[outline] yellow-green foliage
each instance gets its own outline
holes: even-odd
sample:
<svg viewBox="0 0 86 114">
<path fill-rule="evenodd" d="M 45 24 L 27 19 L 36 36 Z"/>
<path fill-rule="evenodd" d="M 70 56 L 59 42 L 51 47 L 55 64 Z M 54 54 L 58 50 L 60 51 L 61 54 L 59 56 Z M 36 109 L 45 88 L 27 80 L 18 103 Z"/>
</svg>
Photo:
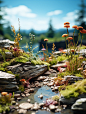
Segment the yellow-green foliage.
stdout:
<svg viewBox="0 0 86 114">
<path fill-rule="evenodd" d="M 81 81 L 78 81 L 75 83 L 71 85 L 66 86 L 65 90 L 61 90 L 60 92 L 65 98 L 78 97 L 78 95 L 85 93 L 86 93 L 86 79 L 85 79 Z"/>
<path fill-rule="evenodd" d="M 59 101 L 59 97 L 60 96 L 56 95 L 51 98 L 55 101 Z"/>
<path fill-rule="evenodd" d="M 11 103 L 11 97 L 8 93 L 7 95 L 3 96 L 0 97 L 0 104 L 2 104 L 2 105 L 7 103 Z"/>
<path fill-rule="evenodd" d="M 62 77 L 73 74 L 70 72 L 64 71 L 66 72 L 62 72 L 58 74 L 58 76 Z"/>
<path fill-rule="evenodd" d="M 62 55 L 57 57 L 57 61 L 60 62 L 68 59 L 68 57 Z"/>
<path fill-rule="evenodd" d="M 34 65 L 47 65 L 48 66 L 48 70 L 50 65 L 50 64 L 46 62 L 44 62 L 39 59 L 37 60 L 33 60 L 30 62 Z"/>
<path fill-rule="evenodd" d="M 24 63 L 28 61 L 28 58 L 27 58 L 23 56 L 18 56 L 20 57 L 16 57 L 15 60 L 17 62 L 19 62 Z"/>
<path fill-rule="evenodd" d="M 50 61 L 49 60 L 49 64 L 53 65 L 57 64 L 57 60 L 58 59 L 54 58 Z"/>
<path fill-rule="evenodd" d="M 9 112 L 10 110 L 9 106 L 5 105 L 0 105 L 0 113 L 2 114 L 4 111 Z"/>
</svg>

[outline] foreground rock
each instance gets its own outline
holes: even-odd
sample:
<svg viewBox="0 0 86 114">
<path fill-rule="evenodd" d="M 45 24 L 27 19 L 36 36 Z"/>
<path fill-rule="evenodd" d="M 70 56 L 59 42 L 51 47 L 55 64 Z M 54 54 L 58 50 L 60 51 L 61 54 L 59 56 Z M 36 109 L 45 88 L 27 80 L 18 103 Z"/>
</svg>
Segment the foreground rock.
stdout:
<svg viewBox="0 0 86 114">
<path fill-rule="evenodd" d="M 73 97 L 69 99 L 63 98 L 65 97 L 61 95 L 60 100 L 59 98 L 60 104 L 71 105 L 73 105 L 76 101 L 77 99 L 86 98 L 86 93 L 85 93 L 83 94 L 82 94 L 77 97 Z"/>
<path fill-rule="evenodd" d="M 4 91 L 11 92 L 19 90 L 18 89 L 17 83 L 15 77 L 15 75 L 14 75 L 0 71 L 0 91 Z"/>
<path fill-rule="evenodd" d="M 33 104 L 29 103 L 21 103 L 19 106 L 19 108 L 26 110 L 29 109 L 33 108 Z"/>
<path fill-rule="evenodd" d="M 71 109 L 73 110 L 77 110 L 86 111 L 86 98 L 80 98 L 82 99 L 78 99 L 72 106 Z"/>
<path fill-rule="evenodd" d="M 44 74 L 46 70 L 47 72 L 47 65 L 37 65 L 35 66 L 30 64 L 32 63 L 28 62 L 27 63 L 14 65 L 15 66 L 8 66 L 7 69 L 12 71 L 12 73 L 16 74 L 20 74 L 20 78 L 31 78 L 29 77 L 33 78 L 43 74 L 43 72 Z"/>
</svg>

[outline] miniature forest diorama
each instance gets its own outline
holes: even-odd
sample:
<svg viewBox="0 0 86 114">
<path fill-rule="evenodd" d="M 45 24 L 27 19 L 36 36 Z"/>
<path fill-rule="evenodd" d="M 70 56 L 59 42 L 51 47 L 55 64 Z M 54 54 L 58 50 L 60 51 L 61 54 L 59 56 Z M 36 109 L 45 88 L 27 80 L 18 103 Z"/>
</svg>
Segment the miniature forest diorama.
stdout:
<svg viewBox="0 0 86 114">
<path fill-rule="evenodd" d="M 83 27 L 75 25 L 71 27 L 74 28 L 73 37 L 69 37 L 69 33 L 68 28 L 70 27 L 70 23 L 65 21 L 64 26 L 67 30 L 67 33 L 62 35 L 62 36 L 65 40 L 66 49 L 59 49 L 59 51 L 55 51 L 55 45 L 53 42 L 52 49 L 52 53 L 48 53 L 48 44 L 47 46 L 48 38 L 44 39 L 44 42 L 46 42 L 46 46 L 42 45 L 43 48 L 38 52 L 34 55 L 34 51 L 37 47 L 33 48 L 32 46 L 35 39 L 34 35 L 30 33 L 29 36 L 29 41 L 30 39 L 29 46 L 26 42 L 26 47 L 28 51 L 29 52 L 26 52 L 20 48 L 19 43 L 23 39 L 20 33 L 20 28 L 19 26 L 19 30 L 16 34 L 14 26 L 12 26 L 12 30 L 14 34 L 14 38 L 15 38 L 14 42 L 9 41 L 5 46 L 1 45 L 0 48 L 0 93 L 1 91 L 0 98 L 0 113 L 4 113 L 12 111 L 13 109 L 17 110 L 18 109 L 19 113 L 25 113 L 29 110 L 35 111 L 39 109 L 44 109 L 53 111 L 58 112 L 62 110 L 62 108 L 59 108 L 59 105 L 64 107 L 65 109 L 65 106 L 70 104 L 73 105 L 71 109 L 76 110 L 86 111 L 86 63 L 85 52 L 86 46 L 82 45 L 83 35 L 84 34 L 86 34 L 86 30 Z M 30 99 L 29 98 L 27 102 L 21 103 L 19 105 L 18 101 L 25 97 L 31 96 L 31 95 L 35 90 L 35 88 L 38 88 L 44 86 L 42 85 L 46 85 L 50 87 L 51 87 L 52 91 L 56 91 L 60 94 L 57 94 L 51 98 L 47 98 L 44 102 L 37 104 L 39 103 L 30 103 Z M 75 42 L 74 35 L 77 30 L 78 32 L 78 38 L 76 44 Z M 43 93 L 41 93 L 38 97 L 39 99 L 43 99 Z M 80 34 L 81 36 L 81 43 L 79 46 L 78 43 L 80 39 Z M 38 56 L 42 54 L 42 59 Z M 74 102 L 78 102 L 78 104 Z M 79 99 L 80 101 L 77 101 Z M 76 105 L 73 104 L 75 103 Z"/>
</svg>

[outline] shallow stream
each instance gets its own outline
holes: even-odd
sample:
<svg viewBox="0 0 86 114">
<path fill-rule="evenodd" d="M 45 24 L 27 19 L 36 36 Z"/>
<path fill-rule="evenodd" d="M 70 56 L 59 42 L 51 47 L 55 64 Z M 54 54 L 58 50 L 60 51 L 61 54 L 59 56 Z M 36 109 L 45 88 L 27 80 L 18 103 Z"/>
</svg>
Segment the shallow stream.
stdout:
<svg viewBox="0 0 86 114">
<path fill-rule="evenodd" d="M 31 93 L 31 95 L 27 97 L 22 98 L 20 101 L 18 101 L 19 104 L 25 102 L 27 102 L 27 99 L 30 99 L 31 101 L 31 103 L 36 103 L 34 102 L 41 103 L 47 99 L 47 98 L 51 98 L 52 96 L 60 94 L 57 92 L 52 92 L 51 88 L 47 86 L 43 86 L 40 88 L 35 88 L 35 89 L 34 93 Z M 66 109 L 62 109 L 62 111 L 61 112 L 57 112 L 47 111 L 43 109 L 39 109 L 38 111 L 34 111 L 28 110 L 26 114 L 32 114 L 30 113 L 35 112 L 35 114 L 73 114 L 72 110 L 68 108 Z M 41 93 L 43 95 L 43 99 L 38 98 L 38 97 Z M 15 112 L 11 112 L 10 114 L 18 114 L 18 111 L 13 111 Z M 61 108 L 60 105 L 59 108 Z"/>
</svg>

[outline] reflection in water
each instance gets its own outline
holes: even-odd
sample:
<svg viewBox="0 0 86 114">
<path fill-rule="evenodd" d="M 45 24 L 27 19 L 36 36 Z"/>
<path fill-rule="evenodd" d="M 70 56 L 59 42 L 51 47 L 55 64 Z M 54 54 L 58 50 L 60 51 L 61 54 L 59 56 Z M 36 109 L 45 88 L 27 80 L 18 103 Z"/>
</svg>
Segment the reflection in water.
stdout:
<svg viewBox="0 0 86 114">
<path fill-rule="evenodd" d="M 39 88 L 35 95 L 34 96 L 35 101 L 39 103 L 43 102 L 44 101 L 48 98 L 50 98 L 55 95 L 58 95 L 58 93 L 52 92 L 51 88 L 47 86 L 42 86 L 44 87 Z M 43 99 L 38 98 L 38 97 L 41 93 L 43 95 Z"/>
</svg>

